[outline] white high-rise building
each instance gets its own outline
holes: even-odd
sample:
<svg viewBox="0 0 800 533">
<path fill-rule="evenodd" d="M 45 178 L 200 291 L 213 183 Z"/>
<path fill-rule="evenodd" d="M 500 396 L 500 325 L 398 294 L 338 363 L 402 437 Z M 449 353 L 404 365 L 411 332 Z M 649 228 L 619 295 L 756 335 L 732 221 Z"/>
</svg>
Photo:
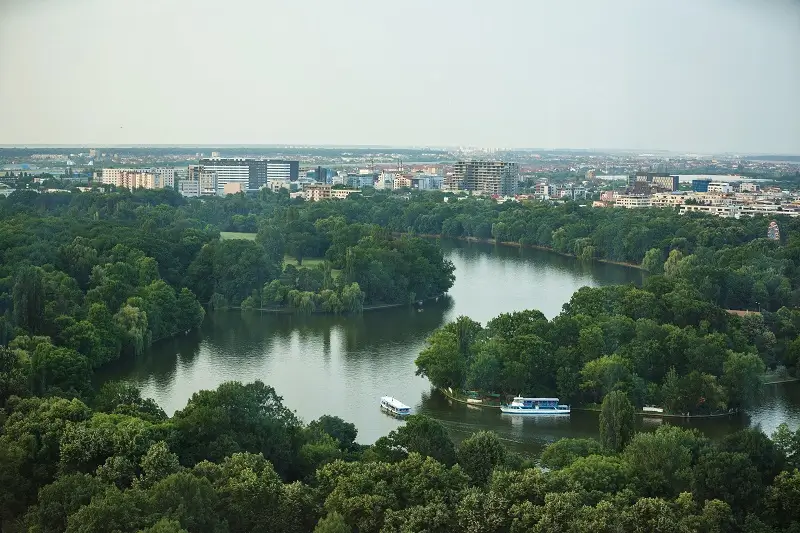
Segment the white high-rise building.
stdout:
<svg viewBox="0 0 800 533">
<path fill-rule="evenodd" d="M 250 165 L 247 159 L 235 158 L 229 158 L 223 159 L 219 158 L 201 159 L 201 166 L 207 171 L 216 173 L 217 179 L 217 194 L 222 195 L 226 184 L 233 183 L 242 183 L 246 189 L 250 180 Z"/>
<path fill-rule="evenodd" d="M 172 167 L 160 167 L 147 169 L 150 172 L 156 175 L 156 188 L 175 188 L 175 173 L 176 169 Z"/>
</svg>

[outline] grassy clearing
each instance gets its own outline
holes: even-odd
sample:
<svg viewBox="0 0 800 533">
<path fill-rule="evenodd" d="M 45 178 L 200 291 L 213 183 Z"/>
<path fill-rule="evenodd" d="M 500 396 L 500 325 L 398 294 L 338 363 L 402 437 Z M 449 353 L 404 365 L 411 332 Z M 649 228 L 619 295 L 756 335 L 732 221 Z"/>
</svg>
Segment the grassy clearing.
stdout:
<svg viewBox="0 0 800 533">
<path fill-rule="evenodd" d="M 255 240 L 257 233 L 235 232 L 220 232 L 220 240 L 238 239 L 251 240 Z"/>
<path fill-rule="evenodd" d="M 325 262 L 324 258 L 304 258 L 302 264 L 303 265 L 299 265 L 296 259 L 285 254 L 283 262 L 284 266 L 291 264 L 297 267 L 300 266 L 311 268 L 315 267 Z"/>
<path fill-rule="evenodd" d="M 298 267 L 313 268 L 324 263 L 325 259 L 323 258 L 304 258 L 302 264 L 303 265 L 298 265 L 297 260 L 291 256 L 285 255 L 283 263 L 284 268 L 288 265 L 292 265 Z M 338 278 L 341 274 L 341 270 L 336 269 L 332 269 L 331 274 L 333 278 Z"/>
</svg>

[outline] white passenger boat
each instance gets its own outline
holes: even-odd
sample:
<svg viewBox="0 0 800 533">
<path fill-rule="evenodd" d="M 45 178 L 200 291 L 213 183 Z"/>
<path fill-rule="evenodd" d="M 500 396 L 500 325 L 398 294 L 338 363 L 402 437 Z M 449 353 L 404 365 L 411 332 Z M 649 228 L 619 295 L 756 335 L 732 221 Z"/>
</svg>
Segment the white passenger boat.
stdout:
<svg viewBox="0 0 800 533">
<path fill-rule="evenodd" d="M 393 397 L 385 397 L 381 397 L 380 404 L 381 409 L 390 414 L 400 417 L 408 416 L 411 412 L 411 408 Z"/>
<path fill-rule="evenodd" d="M 559 398 L 527 398 L 518 396 L 513 398 L 511 404 L 501 406 L 501 412 L 505 414 L 526 415 L 570 415 L 570 405 L 559 404 Z"/>
</svg>

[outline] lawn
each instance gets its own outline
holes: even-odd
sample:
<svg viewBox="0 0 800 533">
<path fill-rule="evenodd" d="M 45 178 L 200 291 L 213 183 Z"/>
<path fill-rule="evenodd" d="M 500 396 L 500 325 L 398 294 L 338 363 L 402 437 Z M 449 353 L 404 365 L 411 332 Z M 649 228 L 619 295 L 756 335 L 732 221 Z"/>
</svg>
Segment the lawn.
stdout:
<svg viewBox="0 0 800 533">
<path fill-rule="evenodd" d="M 257 233 L 235 232 L 220 232 L 220 240 L 238 239 L 251 240 L 255 240 Z"/>
<path fill-rule="evenodd" d="M 322 264 L 325 260 L 324 258 L 304 258 L 302 263 L 302 267 L 313 268 L 317 266 Z M 296 259 L 288 255 L 285 255 L 283 263 L 284 267 L 290 264 L 296 267 L 300 266 L 298 264 Z M 336 269 L 332 269 L 331 274 L 333 278 L 338 278 L 341 274 L 341 270 Z"/>
<path fill-rule="evenodd" d="M 302 264 L 303 267 L 313 268 L 321 264 L 325 261 L 324 258 L 304 258 Z M 285 266 L 290 264 L 296 266 L 300 266 L 295 258 L 285 254 L 283 264 Z"/>
</svg>

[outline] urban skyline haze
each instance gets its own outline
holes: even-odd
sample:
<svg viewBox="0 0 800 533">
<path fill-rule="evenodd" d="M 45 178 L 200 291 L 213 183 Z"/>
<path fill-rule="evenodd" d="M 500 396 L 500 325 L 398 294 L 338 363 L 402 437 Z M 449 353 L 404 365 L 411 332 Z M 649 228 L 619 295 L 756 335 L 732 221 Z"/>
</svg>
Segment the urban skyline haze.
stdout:
<svg viewBox="0 0 800 533">
<path fill-rule="evenodd" d="M 0 144 L 125 145 L 181 144 L 380 145 L 652 149 L 701 152 L 800 154 L 800 0 L 680 0 L 656 3 L 625 0 L 554 2 L 513 0 L 497 2 L 471 0 L 391 3 L 344 0 L 313 2 L 175 0 L 0 0 Z"/>
</svg>

